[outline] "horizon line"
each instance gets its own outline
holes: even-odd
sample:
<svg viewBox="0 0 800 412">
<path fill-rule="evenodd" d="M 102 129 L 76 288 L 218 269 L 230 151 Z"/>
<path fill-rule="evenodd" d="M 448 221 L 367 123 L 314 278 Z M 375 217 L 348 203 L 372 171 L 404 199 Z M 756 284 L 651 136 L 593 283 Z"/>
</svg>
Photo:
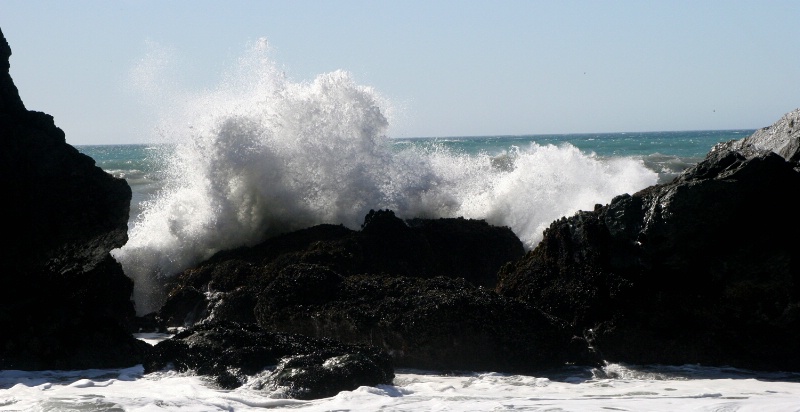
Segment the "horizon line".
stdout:
<svg viewBox="0 0 800 412">
<path fill-rule="evenodd" d="M 520 134 L 503 134 L 481 135 L 460 135 L 438 136 L 419 136 L 399 137 L 387 136 L 389 140 L 398 139 L 464 139 L 487 138 L 519 137 L 554 136 L 604 135 L 623 134 L 646 134 L 669 133 L 686 133 L 690 132 L 694 133 L 705 132 L 754 132 L 762 128 L 738 128 L 734 129 L 698 129 L 676 130 L 640 131 L 606 132 L 585 132 L 563 133 L 542 133 Z M 144 145 L 170 144 L 173 142 L 135 142 L 113 143 L 90 143 L 74 144 L 66 142 L 73 146 L 101 146 Z"/>
</svg>

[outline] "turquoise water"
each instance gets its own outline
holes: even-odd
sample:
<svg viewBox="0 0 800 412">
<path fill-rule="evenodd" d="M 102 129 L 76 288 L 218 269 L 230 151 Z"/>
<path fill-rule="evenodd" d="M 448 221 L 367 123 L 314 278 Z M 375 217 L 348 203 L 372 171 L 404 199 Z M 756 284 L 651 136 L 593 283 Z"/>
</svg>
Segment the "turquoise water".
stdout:
<svg viewBox="0 0 800 412">
<path fill-rule="evenodd" d="M 755 130 L 720 130 L 716 131 L 678 131 L 656 132 L 604 133 L 534 135 L 510 136 L 490 136 L 394 139 L 396 145 L 422 145 L 441 144 L 456 150 L 472 154 L 485 151 L 491 154 L 498 154 L 514 145 L 527 145 L 533 142 L 543 145 L 548 144 L 559 145 L 568 143 L 586 152 L 592 152 L 600 156 L 644 156 L 658 154 L 678 157 L 696 161 L 705 156 L 713 145 L 720 142 L 742 138 L 752 134 Z"/>
<path fill-rule="evenodd" d="M 116 177 L 126 179 L 132 190 L 131 210 L 130 215 L 132 219 L 140 214 L 145 202 L 155 196 L 162 187 L 164 182 L 164 164 L 165 146 L 138 144 L 127 144 L 123 145 L 91 145 L 75 146 L 79 151 L 93 158 L 97 166 Z"/>
</svg>

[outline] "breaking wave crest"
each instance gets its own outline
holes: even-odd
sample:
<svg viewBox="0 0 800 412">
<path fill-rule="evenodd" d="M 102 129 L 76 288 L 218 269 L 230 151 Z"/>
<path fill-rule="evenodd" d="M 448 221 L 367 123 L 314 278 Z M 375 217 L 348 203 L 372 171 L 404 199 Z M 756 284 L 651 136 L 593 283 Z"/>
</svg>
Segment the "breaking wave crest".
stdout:
<svg viewBox="0 0 800 412">
<path fill-rule="evenodd" d="M 657 175 L 632 158 L 601 159 L 571 146 L 536 145 L 509 148 L 504 154 L 465 154 L 435 146 L 393 145 L 389 135 L 390 105 L 371 88 L 357 84 L 349 73 L 340 71 L 318 75 L 312 82 L 292 82 L 270 61 L 266 43 L 260 40 L 215 90 L 191 93 L 174 93 L 165 103 L 157 130 L 166 144 L 164 189 L 143 204 L 143 210 L 131 227 L 127 244 L 113 253 L 136 284 L 134 295 L 138 312 L 146 313 L 159 307 L 163 292 L 158 289 L 163 279 L 223 250 L 256 243 L 280 233 L 323 223 L 340 223 L 356 229 L 369 209 L 392 209 L 399 217 L 459 217 L 485 219 L 491 224 L 509 226 L 529 249 L 541 239 L 542 230 L 559 217 L 609 201 L 615 195 L 632 192 L 656 183 Z"/>
</svg>

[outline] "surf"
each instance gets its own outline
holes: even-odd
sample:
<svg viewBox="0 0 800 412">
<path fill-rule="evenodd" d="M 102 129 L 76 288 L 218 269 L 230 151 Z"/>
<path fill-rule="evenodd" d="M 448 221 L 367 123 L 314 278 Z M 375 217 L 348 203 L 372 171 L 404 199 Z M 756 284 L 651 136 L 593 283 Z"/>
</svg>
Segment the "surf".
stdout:
<svg viewBox="0 0 800 412">
<path fill-rule="evenodd" d="M 503 153 L 465 153 L 442 146 L 394 145 L 391 135 L 392 104 L 371 87 L 358 84 L 350 73 L 341 71 L 320 74 L 310 81 L 292 81 L 272 60 L 265 39 L 254 43 L 214 88 L 198 91 L 171 91 L 156 112 L 161 115 L 154 129 L 161 148 L 163 188 L 141 203 L 141 212 L 132 221 L 127 244 L 112 253 L 135 283 L 134 298 L 140 315 L 157 309 L 163 297 L 163 280 L 223 250 L 254 244 L 274 235 L 323 223 L 341 224 L 357 230 L 369 209 L 391 209 L 401 218 L 461 217 L 486 220 L 491 224 L 510 227 L 529 249 L 537 245 L 543 231 L 553 220 L 610 200 L 618 194 L 632 192 L 656 183 L 657 174 L 646 168 L 642 161 L 631 158 L 601 158 L 568 144 L 530 144 L 511 147 Z M 148 82 L 142 90 L 159 89 Z M 150 82 L 165 83 L 153 75 Z"/>
</svg>

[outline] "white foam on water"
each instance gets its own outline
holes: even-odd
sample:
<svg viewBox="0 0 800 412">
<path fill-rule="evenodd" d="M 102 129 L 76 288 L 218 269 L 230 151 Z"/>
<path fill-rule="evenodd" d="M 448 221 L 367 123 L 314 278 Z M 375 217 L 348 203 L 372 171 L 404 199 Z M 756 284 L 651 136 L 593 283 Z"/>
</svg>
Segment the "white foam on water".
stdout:
<svg viewBox="0 0 800 412">
<path fill-rule="evenodd" d="M 543 377 L 489 373 L 473 373 L 461 375 L 443 375 L 424 371 L 400 370 L 393 385 L 383 385 L 342 392 L 333 397 L 309 401 L 276 398 L 274 393 L 249 389 L 245 386 L 234 390 L 219 390 L 201 377 L 172 372 L 143 373 L 141 366 L 131 368 L 103 370 L 23 372 L 19 371 L 0 371 L 0 411 L 254 411 L 258 410 L 341 411 L 500 411 L 504 410 L 551 411 L 790 411 L 800 411 L 800 384 L 795 376 L 794 381 L 775 381 L 735 374 L 720 374 L 712 368 L 705 370 L 706 377 L 694 379 L 656 377 L 592 378 L 577 376 L 572 379 L 551 380 Z"/>
</svg>

